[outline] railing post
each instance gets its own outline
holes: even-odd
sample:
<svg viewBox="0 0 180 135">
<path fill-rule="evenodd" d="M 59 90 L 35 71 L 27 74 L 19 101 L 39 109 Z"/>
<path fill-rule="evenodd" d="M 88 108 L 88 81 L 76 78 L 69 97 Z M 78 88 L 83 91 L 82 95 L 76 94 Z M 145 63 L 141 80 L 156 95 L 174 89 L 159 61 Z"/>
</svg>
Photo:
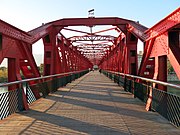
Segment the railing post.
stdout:
<svg viewBox="0 0 180 135">
<path fill-rule="evenodd" d="M 150 82 L 147 82 L 147 91 L 146 95 L 147 97 L 146 106 L 146 110 L 149 111 L 151 110 L 152 102 L 152 91 L 153 89 Z"/>
<path fill-rule="evenodd" d="M 118 84 L 120 87 L 120 75 L 118 73 Z"/>
<path fill-rule="evenodd" d="M 22 98 L 23 104 L 24 109 L 27 110 L 29 109 L 29 107 L 26 95 L 24 90 L 23 85 L 21 82 L 19 85 L 19 89 L 21 94 L 20 95 L 22 94 Z M 26 91 L 26 88 L 25 89 Z"/>
<path fill-rule="evenodd" d="M 132 93 L 134 96 L 134 98 L 136 98 L 135 93 L 135 78 L 133 78 L 132 81 Z"/>
<path fill-rule="evenodd" d="M 52 81 L 53 82 L 52 85 L 53 85 L 52 88 L 52 92 L 58 91 L 57 90 L 57 78 L 55 76 Z"/>
<path fill-rule="evenodd" d="M 127 78 L 125 74 L 124 79 L 124 91 L 128 91 L 126 89 L 126 84 Z"/>
<path fill-rule="evenodd" d="M 116 74 L 113 74 L 113 78 L 115 84 L 116 82 Z"/>
<path fill-rule="evenodd" d="M 72 74 L 70 74 L 70 84 L 72 81 Z"/>
<path fill-rule="evenodd" d="M 19 111 L 23 111 L 25 109 L 24 106 L 23 95 L 23 91 L 22 93 L 23 89 L 20 88 L 22 87 L 18 87 L 17 92 L 18 102 L 18 106 L 17 106 Z"/>
</svg>

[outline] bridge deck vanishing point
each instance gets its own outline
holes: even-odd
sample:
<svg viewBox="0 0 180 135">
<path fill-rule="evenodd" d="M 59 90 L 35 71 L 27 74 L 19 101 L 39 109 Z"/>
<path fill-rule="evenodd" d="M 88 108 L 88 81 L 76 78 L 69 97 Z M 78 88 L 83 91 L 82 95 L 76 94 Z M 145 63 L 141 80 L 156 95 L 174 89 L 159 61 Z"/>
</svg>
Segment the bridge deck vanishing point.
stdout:
<svg viewBox="0 0 180 135">
<path fill-rule="evenodd" d="M 155 112 L 146 112 L 144 103 L 139 100 L 135 98 L 129 93 L 125 92 L 122 87 L 120 87 L 108 78 L 101 74 L 96 71 L 89 73 L 67 85 L 66 87 L 61 88 L 56 92 L 51 94 L 45 98 L 42 98 L 36 101 L 31 105 L 30 110 L 14 114 L 5 119 L 0 121 L 0 134 L 68 134 L 78 134 L 86 135 L 84 134 L 112 135 L 135 134 L 139 135 L 144 134 L 144 135 L 151 134 L 164 135 L 168 134 L 176 135 L 180 134 L 180 130 L 171 125 L 167 120 Z"/>
</svg>

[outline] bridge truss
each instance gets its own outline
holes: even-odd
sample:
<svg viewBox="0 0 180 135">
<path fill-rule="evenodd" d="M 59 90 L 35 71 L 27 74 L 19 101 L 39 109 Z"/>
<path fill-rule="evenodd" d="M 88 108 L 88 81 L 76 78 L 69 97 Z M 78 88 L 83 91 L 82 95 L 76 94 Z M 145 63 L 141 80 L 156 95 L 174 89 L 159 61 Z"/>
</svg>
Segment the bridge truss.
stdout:
<svg viewBox="0 0 180 135">
<path fill-rule="evenodd" d="M 32 78 L 41 76 L 34 58 L 32 51 L 32 45 L 42 38 L 44 46 L 44 69 L 43 76 L 73 71 L 76 71 L 88 69 L 93 67 L 93 65 L 97 65 L 102 69 L 142 76 L 163 81 L 167 81 L 167 60 L 168 58 L 175 71 L 180 80 L 180 54 L 179 56 L 180 48 L 180 8 L 179 8 L 173 12 L 151 28 L 148 28 L 134 21 L 115 17 L 97 18 L 93 17 L 85 18 L 71 18 L 58 20 L 44 24 L 28 32 L 23 31 L 1 20 L 0 21 L 0 64 L 6 57 L 8 60 L 8 80 L 9 82 L 22 79 L 20 74 L 20 70 L 26 78 Z M 138 67 L 137 43 L 139 38 L 144 44 L 144 51 L 139 70 Z M 93 28 L 102 25 L 111 27 L 93 32 Z M 71 27 L 84 26 L 90 28 L 90 32 L 85 31 L 82 29 L 78 30 Z M 64 36 L 63 31 L 70 31 L 75 33 L 73 36 L 69 37 Z M 107 33 L 111 33 L 111 31 L 116 32 L 116 36 Z M 34 82 L 29 82 L 33 84 Z"/>
</svg>

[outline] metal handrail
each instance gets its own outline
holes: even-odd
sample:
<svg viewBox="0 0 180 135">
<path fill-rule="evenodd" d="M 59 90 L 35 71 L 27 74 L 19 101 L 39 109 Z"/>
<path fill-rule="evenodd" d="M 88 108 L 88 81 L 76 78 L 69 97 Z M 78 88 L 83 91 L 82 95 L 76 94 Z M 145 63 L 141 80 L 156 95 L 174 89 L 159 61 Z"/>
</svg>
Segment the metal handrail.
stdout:
<svg viewBox="0 0 180 135">
<path fill-rule="evenodd" d="M 22 81 L 16 81 L 5 83 L 0 84 L 0 87 L 9 86 L 15 84 L 17 84 L 25 82 L 33 81 L 45 79 L 59 76 L 64 76 L 65 75 L 79 73 L 84 71 L 88 71 L 86 70 L 80 70 L 82 71 L 78 71 L 63 73 L 51 75 L 40 77 L 33 78 L 21 80 Z"/>
<path fill-rule="evenodd" d="M 155 83 L 165 86 L 174 87 L 172 88 L 180 89 L 180 85 L 173 84 L 169 83 L 156 80 L 142 77 L 133 75 L 127 74 L 122 73 L 113 71 L 103 70 L 109 72 L 113 74 L 116 74 L 125 76 L 137 79 L 140 79 L 148 82 Z"/>
</svg>

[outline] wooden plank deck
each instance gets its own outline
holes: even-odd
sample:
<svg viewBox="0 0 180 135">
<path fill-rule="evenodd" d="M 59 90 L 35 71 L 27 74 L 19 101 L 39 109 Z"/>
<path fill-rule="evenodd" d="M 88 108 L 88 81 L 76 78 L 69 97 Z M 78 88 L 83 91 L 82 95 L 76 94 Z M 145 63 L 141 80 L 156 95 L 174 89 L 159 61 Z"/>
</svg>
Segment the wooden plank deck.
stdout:
<svg viewBox="0 0 180 135">
<path fill-rule="evenodd" d="M 129 93 L 123 91 L 123 88 L 114 83 L 109 79 L 96 71 L 89 73 L 73 82 L 65 87 L 60 89 L 56 92 L 51 94 L 46 98 L 42 98 L 35 102 L 31 105 L 30 110 L 14 114 L 5 119 L 0 121 L 0 134 L 4 135 L 7 134 L 27 134 L 25 135 L 34 134 L 61 134 L 84 135 L 88 134 L 107 135 L 105 134 L 114 135 L 127 135 L 131 134 L 144 135 L 150 134 L 165 135 L 176 135 L 180 134 L 180 130 L 171 125 L 168 121 L 161 116 L 155 112 L 146 112 L 144 105 L 140 100 L 136 99 Z"/>
</svg>

